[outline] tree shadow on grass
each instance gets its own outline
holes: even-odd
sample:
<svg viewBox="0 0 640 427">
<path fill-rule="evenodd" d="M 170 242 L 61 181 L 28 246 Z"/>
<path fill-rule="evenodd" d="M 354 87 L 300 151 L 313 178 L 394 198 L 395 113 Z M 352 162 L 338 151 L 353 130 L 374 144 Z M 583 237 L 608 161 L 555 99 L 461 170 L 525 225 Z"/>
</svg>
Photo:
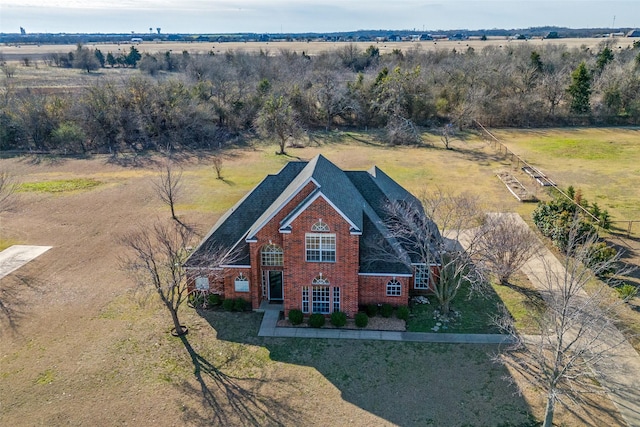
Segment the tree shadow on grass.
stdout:
<svg viewBox="0 0 640 427">
<path fill-rule="evenodd" d="M 539 290 L 525 287 L 521 286 L 511 283 L 507 283 L 503 285 L 521 294 L 527 298 L 527 302 L 530 307 L 539 311 L 545 308 L 546 304 L 542 295 Z"/>
<path fill-rule="evenodd" d="M 30 308 L 29 303 L 29 297 L 45 287 L 44 283 L 40 280 L 29 275 L 25 275 L 14 272 L 11 276 L 4 278 L 0 282 L 0 336 L 4 333 L 18 334 L 20 321 L 27 316 Z"/>
<path fill-rule="evenodd" d="M 191 358 L 194 368 L 193 373 L 198 386 L 186 382 L 180 386 L 187 395 L 200 399 L 206 412 L 202 413 L 187 410 L 184 415 L 185 421 L 196 425 L 209 426 L 213 425 L 220 426 L 238 425 L 253 426 L 295 424 L 296 412 L 289 407 L 268 397 L 259 395 L 241 383 L 249 381 L 256 383 L 261 380 L 245 378 L 237 378 L 226 374 L 216 367 L 193 348 L 186 335 L 179 337 Z"/>
<path fill-rule="evenodd" d="M 199 313 L 217 333 L 217 339 L 221 340 L 263 347 L 269 351 L 270 359 L 279 363 L 277 378 L 282 379 L 283 385 L 278 388 L 285 401 L 291 398 L 297 402 L 295 408 L 299 413 L 294 426 L 319 411 L 326 414 L 326 425 L 347 424 L 350 417 L 359 417 L 359 426 L 368 422 L 379 423 L 381 418 L 396 425 L 501 425 L 535 426 L 529 407 L 524 399 L 517 396 L 516 389 L 501 378 L 508 375 L 506 368 L 493 362 L 491 354 L 497 350 L 496 346 L 392 342 L 387 341 L 256 337 L 262 317 L 259 313 L 232 313 L 204 310 Z M 301 371 L 291 365 L 310 367 L 339 391 L 339 395 L 318 396 L 318 390 L 324 390 L 322 382 L 297 377 L 308 370 Z M 303 381 L 310 397 L 316 396 L 313 407 L 305 407 L 301 402 L 300 391 L 290 384 Z M 356 406 L 365 412 L 344 415 L 344 402 Z"/>
</svg>

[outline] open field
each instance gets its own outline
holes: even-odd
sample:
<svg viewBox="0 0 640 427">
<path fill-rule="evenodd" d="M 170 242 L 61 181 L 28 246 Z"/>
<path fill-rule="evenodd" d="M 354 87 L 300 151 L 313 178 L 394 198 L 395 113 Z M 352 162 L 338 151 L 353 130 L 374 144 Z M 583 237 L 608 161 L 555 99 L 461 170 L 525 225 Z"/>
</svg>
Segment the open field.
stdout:
<svg viewBox="0 0 640 427">
<path fill-rule="evenodd" d="M 20 210 L 0 215 L 0 241 L 53 246 L 47 253 L 0 281 L 0 294 L 15 310 L 12 326 L 1 317 L 0 374 L 0 425 L 98 425 L 147 424 L 160 425 L 422 425 L 455 426 L 533 425 L 530 413 L 540 420 L 545 406 L 533 390 L 525 389 L 522 397 L 502 377 L 516 375 L 491 362 L 489 356 L 499 348 L 471 346 L 258 338 L 256 334 L 260 319 L 259 314 L 197 313 L 185 307 L 181 318 L 191 329 L 185 341 L 169 336 L 170 320 L 154 297 L 132 290 L 132 283 L 119 268 L 120 249 L 114 239 L 137 224 L 156 217 L 169 217 L 168 209 L 155 198 L 150 184 L 157 157 L 74 159 L 38 157 L 0 159 L 0 168 L 17 176 L 31 190 L 22 192 Z M 178 214 L 205 233 L 220 215 L 268 173 L 275 173 L 292 158 L 309 159 L 319 152 L 344 169 L 362 169 L 377 165 L 412 192 L 439 187 L 478 194 L 486 210 L 517 211 L 526 217 L 534 206 L 517 204 L 495 176 L 495 170 L 514 167 L 475 135 L 454 142 L 455 151 L 445 150 L 434 136 L 432 146 L 388 148 L 377 144 L 370 134 L 342 133 L 304 148 L 288 149 L 291 157 L 275 156 L 275 146 L 256 146 L 229 151 L 223 163 L 223 180 L 218 180 L 206 154 L 182 159 L 186 193 L 177 207 Z M 609 401 L 598 396 L 591 406 L 559 411 L 556 421 L 568 425 L 622 425 Z M 68 182 L 77 183 L 68 191 L 51 191 Z"/>
<path fill-rule="evenodd" d="M 604 42 L 611 42 L 614 49 L 625 49 L 633 44 L 634 38 L 619 37 L 611 39 L 607 38 L 544 39 L 518 40 L 509 40 L 505 38 L 491 38 L 485 41 L 479 40 L 467 40 L 461 41 L 447 40 L 412 42 L 357 42 L 351 43 L 364 51 L 368 46 L 373 45 L 379 48 L 381 54 L 390 53 L 396 48 L 404 51 L 417 48 L 428 50 L 465 50 L 469 47 L 479 50 L 487 46 L 501 47 L 506 45 L 515 46 L 523 44 L 535 46 L 540 46 L 553 44 L 564 45 L 570 48 L 579 48 L 583 46 L 593 48 Z M 271 54 L 278 54 L 281 50 L 295 51 L 299 53 L 304 52 L 310 55 L 316 55 L 323 52 L 336 50 L 348 46 L 350 42 L 294 42 L 278 41 L 276 42 L 229 42 L 221 43 L 203 42 L 181 43 L 167 42 L 146 42 L 134 45 L 141 52 L 153 53 L 171 51 L 178 53 L 185 51 L 195 54 L 207 54 L 211 52 L 218 54 L 233 50 L 253 53 L 264 52 Z M 25 57 L 35 60 L 41 60 L 49 53 L 65 53 L 76 50 L 76 45 L 3 45 L 0 49 L 6 60 L 19 61 Z M 96 44 L 86 44 L 87 47 L 100 49 L 104 54 L 109 52 L 116 53 L 129 51 L 131 44 Z"/>
</svg>

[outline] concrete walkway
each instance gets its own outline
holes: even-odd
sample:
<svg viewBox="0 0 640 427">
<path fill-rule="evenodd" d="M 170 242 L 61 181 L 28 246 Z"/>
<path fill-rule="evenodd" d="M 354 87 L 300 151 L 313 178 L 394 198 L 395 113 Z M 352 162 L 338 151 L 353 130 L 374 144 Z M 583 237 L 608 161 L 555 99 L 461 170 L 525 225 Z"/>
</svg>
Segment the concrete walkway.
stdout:
<svg viewBox="0 0 640 427">
<path fill-rule="evenodd" d="M 605 348 L 612 348 L 607 353 L 607 357 L 594 367 L 609 397 L 619 411 L 626 423 L 632 427 L 640 427 L 640 356 L 622 334 L 614 325 L 608 324 L 600 335 L 598 344 Z M 543 247 L 541 255 L 529 260 L 522 269 L 532 284 L 542 291 L 549 291 L 545 280 L 547 268 L 560 274 L 565 270 L 560 261 L 547 249 Z M 523 227 L 529 227 L 518 214 L 508 214 L 521 223 Z M 583 297 L 587 298 L 586 292 Z"/>
<path fill-rule="evenodd" d="M 0 252 L 0 279 L 11 273 L 30 261 L 36 258 L 52 248 L 49 246 L 38 246 L 14 245 Z"/>
<path fill-rule="evenodd" d="M 283 306 L 263 305 L 260 310 L 265 310 L 258 336 L 267 337 L 310 338 L 339 339 L 374 340 L 416 342 L 444 343 L 489 344 L 502 344 L 511 342 L 511 336 L 496 334 L 458 334 L 436 333 L 423 333 L 392 331 L 384 331 L 360 329 L 355 330 L 341 329 L 324 329 L 305 327 L 276 327 Z"/>
</svg>

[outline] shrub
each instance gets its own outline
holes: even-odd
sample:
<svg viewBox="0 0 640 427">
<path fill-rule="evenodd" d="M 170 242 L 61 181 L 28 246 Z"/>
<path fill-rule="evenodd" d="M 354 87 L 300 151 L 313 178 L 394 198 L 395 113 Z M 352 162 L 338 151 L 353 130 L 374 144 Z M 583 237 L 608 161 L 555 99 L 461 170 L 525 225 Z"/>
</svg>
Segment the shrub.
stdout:
<svg viewBox="0 0 640 427">
<path fill-rule="evenodd" d="M 366 313 L 368 316 L 369 317 L 375 317 L 378 313 L 378 306 L 375 304 L 370 304 L 366 306 Z"/>
<path fill-rule="evenodd" d="M 362 312 L 360 312 L 356 314 L 355 319 L 355 323 L 357 327 L 363 328 L 367 326 L 369 318 L 366 313 Z"/>
<path fill-rule="evenodd" d="M 599 242 L 591 245 L 587 248 L 587 256 L 586 263 L 589 268 L 591 268 L 598 277 L 602 277 L 612 273 L 615 271 L 615 262 L 611 261 L 616 257 L 617 253 L 616 249 L 607 245 L 605 242 Z"/>
<path fill-rule="evenodd" d="M 289 311 L 288 318 L 292 325 L 298 325 L 302 323 L 303 321 L 304 316 L 301 310 L 295 309 L 293 309 Z"/>
<path fill-rule="evenodd" d="M 233 310 L 236 311 L 241 312 L 246 310 L 248 304 L 245 300 L 241 298 L 238 298 L 234 300 L 233 305 Z"/>
<path fill-rule="evenodd" d="M 216 294 L 209 294 L 208 297 L 208 304 L 211 306 L 219 306 L 222 302 L 220 295 Z"/>
<path fill-rule="evenodd" d="M 308 323 L 311 327 L 316 328 L 321 328 L 325 323 L 325 316 L 319 313 L 313 313 L 309 318 Z"/>
<path fill-rule="evenodd" d="M 398 319 L 404 320 L 407 321 L 409 317 L 409 310 L 407 306 L 399 306 L 397 309 L 396 315 Z"/>
<path fill-rule="evenodd" d="M 234 300 L 232 299 L 226 299 L 222 302 L 222 306 L 224 310 L 228 311 L 232 311 L 234 307 Z"/>
<path fill-rule="evenodd" d="M 617 287 L 616 290 L 621 298 L 626 301 L 627 301 L 634 297 L 638 292 L 638 290 L 636 286 L 629 284 L 624 284 L 624 285 Z"/>
<path fill-rule="evenodd" d="M 382 305 L 381 310 L 381 315 L 386 318 L 390 318 L 393 313 L 393 306 L 390 304 L 386 303 Z"/>
<path fill-rule="evenodd" d="M 188 298 L 188 305 L 193 308 L 202 308 L 204 304 L 205 300 L 204 296 L 200 294 L 190 294 Z"/>
<path fill-rule="evenodd" d="M 337 327 L 342 327 L 346 325 L 347 317 L 345 313 L 340 311 L 334 311 L 331 315 L 330 320 L 331 324 Z"/>
</svg>

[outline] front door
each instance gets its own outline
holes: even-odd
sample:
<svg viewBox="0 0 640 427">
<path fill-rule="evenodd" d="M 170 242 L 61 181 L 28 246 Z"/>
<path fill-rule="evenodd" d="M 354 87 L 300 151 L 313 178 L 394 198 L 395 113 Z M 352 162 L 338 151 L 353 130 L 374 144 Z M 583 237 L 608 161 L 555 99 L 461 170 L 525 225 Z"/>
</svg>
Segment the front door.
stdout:
<svg viewBox="0 0 640 427">
<path fill-rule="evenodd" d="M 283 271 L 268 271 L 269 287 L 268 285 L 269 293 L 269 301 L 283 301 Z"/>
</svg>

